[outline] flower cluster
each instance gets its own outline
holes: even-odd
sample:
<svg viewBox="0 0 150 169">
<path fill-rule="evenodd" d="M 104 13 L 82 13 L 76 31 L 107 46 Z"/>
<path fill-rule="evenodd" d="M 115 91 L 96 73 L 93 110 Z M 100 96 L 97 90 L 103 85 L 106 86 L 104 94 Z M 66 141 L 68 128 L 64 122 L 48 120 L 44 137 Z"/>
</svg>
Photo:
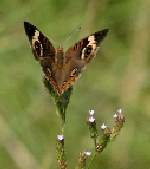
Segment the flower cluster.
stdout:
<svg viewBox="0 0 150 169">
<path fill-rule="evenodd" d="M 121 128 L 122 128 L 125 121 L 125 118 L 123 114 L 121 109 L 118 109 L 113 116 L 114 122 L 113 127 L 109 127 L 104 123 L 101 124 L 99 129 L 97 129 L 97 127 L 95 115 L 95 111 L 93 110 L 89 110 L 87 121 L 87 122 L 89 129 L 90 137 L 93 141 L 94 142 L 95 152 L 89 151 L 85 151 L 81 152 L 79 157 L 78 162 L 76 169 L 85 169 L 87 166 L 87 159 L 93 161 L 95 157 L 95 155 L 101 153 L 108 144 L 110 140 L 115 138 L 120 132 Z M 64 135 L 60 134 L 61 135 L 57 135 L 57 144 L 56 148 L 57 152 L 57 158 L 58 164 L 60 169 L 67 169 L 67 162 L 65 157 L 64 144 Z"/>
<path fill-rule="evenodd" d="M 114 120 L 114 124 L 112 128 L 109 128 L 104 122 L 100 127 L 100 128 L 99 132 L 98 132 L 96 124 L 95 114 L 94 110 L 90 110 L 89 112 L 88 119 L 88 123 L 90 135 L 91 138 L 94 139 L 95 151 L 99 153 L 103 151 L 103 150 L 107 145 L 110 140 L 115 138 L 119 133 L 121 129 L 122 128 L 125 121 L 125 118 L 122 112 L 122 109 L 117 109 L 115 114 L 113 116 Z"/>
</svg>

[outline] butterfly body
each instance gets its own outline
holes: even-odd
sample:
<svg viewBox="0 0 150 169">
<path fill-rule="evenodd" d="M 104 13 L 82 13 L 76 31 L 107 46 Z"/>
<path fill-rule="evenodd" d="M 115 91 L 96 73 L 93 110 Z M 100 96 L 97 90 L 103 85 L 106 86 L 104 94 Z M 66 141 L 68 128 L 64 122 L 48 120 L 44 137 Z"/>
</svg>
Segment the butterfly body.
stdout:
<svg viewBox="0 0 150 169">
<path fill-rule="evenodd" d="M 93 34 L 87 37 L 82 39 L 73 46 L 66 51 L 64 51 L 62 47 L 57 48 L 55 49 L 52 45 L 51 43 L 46 36 L 33 25 L 27 22 L 24 22 L 25 32 L 29 39 L 33 54 L 34 54 L 36 60 L 41 64 L 44 74 L 44 76 L 49 82 L 53 87 L 59 96 L 60 95 L 64 93 L 64 92 L 72 86 L 81 73 L 82 71 L 85 67 L 91 60 L 91 59 L 95 57 L 97 48 L 98 48 L 100 43 L 107 34 L 108 30 L 109 29 L 105 29 L 101 31 L 96 32 Z"/>
</svg>

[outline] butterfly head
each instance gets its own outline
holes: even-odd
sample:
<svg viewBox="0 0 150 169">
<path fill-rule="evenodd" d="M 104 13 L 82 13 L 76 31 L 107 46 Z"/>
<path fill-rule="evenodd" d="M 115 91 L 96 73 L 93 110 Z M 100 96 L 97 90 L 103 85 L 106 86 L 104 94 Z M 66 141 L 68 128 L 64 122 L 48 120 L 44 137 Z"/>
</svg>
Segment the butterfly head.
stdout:
<svg viewBox="0 0 150 169">
<path fill-rule="evenodd" d="M 57 49 L 56 47 L 56 57 L 58 57 L 60 56 L 58 55 L 63 56 L 63 54 L 64 52 L 62 47 L 58 47 Z"/>
</svg>

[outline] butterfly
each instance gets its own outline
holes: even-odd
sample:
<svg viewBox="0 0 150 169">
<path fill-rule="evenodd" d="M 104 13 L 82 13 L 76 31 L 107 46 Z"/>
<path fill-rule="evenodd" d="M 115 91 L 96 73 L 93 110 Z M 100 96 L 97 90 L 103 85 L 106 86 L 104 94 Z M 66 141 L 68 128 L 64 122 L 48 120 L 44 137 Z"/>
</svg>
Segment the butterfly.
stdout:
<svg viewBox="0 0 150 169">
<path fill-rule="evenodd" d="M 55 48 L 46 36 L 35 26 L 28 22 L 24 22 L 24 27 L 26 35 L 28 36 L 32 51 L 33 54 L 36 60 L 41 64 L 44 74 L 44 78 L 48 81 L 59 96 L 61 95 L 71 87 L 77 79 L 83 70 L 90 61 L 95 57 L 97 49 L 100 47 L 100 44 L 108 32 L 108 29 L 104 29 L 100 31 L 98 31 L 82 39 L 78 42 L 76 43 L 66 51 L 64 51 L 62 47 L 56 48 Z"/>
</svg>

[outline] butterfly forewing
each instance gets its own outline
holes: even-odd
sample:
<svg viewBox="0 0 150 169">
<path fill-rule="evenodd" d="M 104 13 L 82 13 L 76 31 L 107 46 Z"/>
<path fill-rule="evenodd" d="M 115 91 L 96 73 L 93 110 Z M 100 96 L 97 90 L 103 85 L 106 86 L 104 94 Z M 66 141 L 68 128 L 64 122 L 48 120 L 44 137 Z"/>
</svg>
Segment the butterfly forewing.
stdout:
<svg viewBox="0 0 150 169">
<path fill-rule="evenodd" d="M 74 46 L 68 49 L 65 53 L 65 58 L 66 70 L 64 71 L 69 72 L 69 75 L 66 83 L 65 84 L 65 88 L 71 84 L 75 83 L 74 82 L 78 77 L 82 71 L 91 60 L 91 59 L 95 57 L 97 49 L 100 47 L 100 44 L 106 35 L 107 35 L 108 29 L 104 29 L 104 30 L 96 32 L 93 34 L 85 38 L 81 39 L 81 41 L 77 42 Z"/>
<path fill-rule="evenodd" d="M 24 24 L 25 32 L 29 39 L 32 50 L 34 55 L 37 60 L 41 61 L 45 59 L 46 61 L 46 59 L 50 59 L 51 62 L 54 62 L 55 60 L 55 49 L 52 45 L 51 43 L 46 36 L 43 35 L 42 32 L 37 29 L 36 26 L 33 25 L 27 22 L 24 22 Z"/>
<path fill-rule="evenodd" d="M 104 30 L 96 32 L 93 34 L 85 38 L 81 39 L 81 41 L 77 42 L 74 46 L 68 49 L 65 54 L 66 62 L 71 61 L 69 60 L 73 60 L 77 61 L 75 60 L 81 61 L 81 60 L 87 63 L 95 56 L 95 53 L 97 49 L 100 45 L 100 44 L 106 35 L 107 35 L 108 29 L 104 29 Z"/>
<path fill-rule="evenodd" d="M 36 28 L 37 27 L 27 22 L 24 22 L 24 24 L 25 32 L 29 39 L 32 51 L 35 57 L 35 59 L 39 61 L 43 69 L 44 73 L 45 76 L 51 78 L 51 81 L 53 81 L 53 84 L 51 85 L 57 84 L 54 77 L 56 68 L 55 63 L 55 59 L 56 51 L 52 44 L 48 39 L 47 37 L 43 35 L 43 33 Z"/>
</svg>

